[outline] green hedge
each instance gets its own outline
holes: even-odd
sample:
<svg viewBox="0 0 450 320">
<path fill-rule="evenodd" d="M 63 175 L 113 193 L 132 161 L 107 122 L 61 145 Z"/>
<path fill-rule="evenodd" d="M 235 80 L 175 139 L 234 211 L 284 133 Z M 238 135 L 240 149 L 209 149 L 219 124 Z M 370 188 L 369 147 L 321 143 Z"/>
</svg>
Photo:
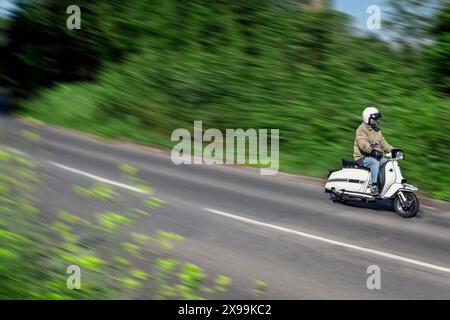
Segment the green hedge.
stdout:
<svg viewBox="0 0 450 320">
<path fill-rule="evenodd" d="M 369 104 L 379 106 L 383 115 L 381 126 L 387 141 L 406 150 L 406 160 L 402 164 L 405 176 L 433 197 L 450 200 L 448 182 L 450 153 L 447 135 L 450 130 L 450 99 L 434 92 L 427 76 L 427 60 L 418 52 L 398 49 L 380 40 L 355 36 L 349 27 L 348 16 L 329 10 L 316 12 L 259 6 L 248 7 L 231 2 L 219 2 L 213 6 L 204 1 L 193 2 L 169 1 L 164 6 L 146 3 L 145 9 L 150 19 L 142 21 L 129 44 L 132 48 L 120 62 L 105 62 L 100 73 L 90 83 L 63 84 L 41 91 L 39 95 L 21 102 L 22 112 L 46 121 L 111 137 L 124 137 L 140 142 L 170 146 L 170 134 L 174 129 L 182 127 L 192 128 L 194 120 L 202 120 L 204 128 L 280 128 L 281 170 L 324 177 L 330 168 L 339 167 L 341 158 L 352 156 L 354 132 L 361 121 L 362 110 Z M 124 29 L 108 29 L 107 38 L 115 32 L 122 35 L 134 25 Z M 137 3 L 121 14 L 126 16 L 139 7 Z M 122 24 L 131 24 L 117 17 Z"/>
</svg>

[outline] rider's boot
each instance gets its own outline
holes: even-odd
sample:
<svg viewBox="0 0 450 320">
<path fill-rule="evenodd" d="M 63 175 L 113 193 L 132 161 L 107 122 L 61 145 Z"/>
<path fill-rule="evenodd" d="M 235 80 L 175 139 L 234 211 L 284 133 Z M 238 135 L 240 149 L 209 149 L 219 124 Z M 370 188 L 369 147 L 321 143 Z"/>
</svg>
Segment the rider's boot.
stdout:
<svg viewBox="0 0 450 320">
<path fill-rule="evenodd" d="M 379 194 L 378 192 L 378 188 L 376 184 L 373 184 L 370 189 L 370 194 L 374 196 L 378 195 Z"/>
</svg>

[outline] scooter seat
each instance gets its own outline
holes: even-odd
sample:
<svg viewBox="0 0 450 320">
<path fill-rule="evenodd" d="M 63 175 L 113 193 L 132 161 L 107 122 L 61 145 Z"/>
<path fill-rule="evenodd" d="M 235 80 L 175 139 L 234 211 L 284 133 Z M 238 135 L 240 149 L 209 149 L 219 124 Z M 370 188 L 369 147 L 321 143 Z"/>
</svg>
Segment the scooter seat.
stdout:
<svg viewBox="0 0 450 320">
<path fill-rule="evenodd" d="M 367 170 L 371 171 L 370 170 L 370 169 L 359 165 L 357 162 L 357 161 L 352 160 L 342 159 L 342 167 L 345 168 L 355 168 Z"/>
<path fill-rule="evenodd" d="M 356 161 L 352 160 L 342 159 L 342 167 L 347 168 L 355 168 L 359 167 L 358 163 Z"/>
</svg>

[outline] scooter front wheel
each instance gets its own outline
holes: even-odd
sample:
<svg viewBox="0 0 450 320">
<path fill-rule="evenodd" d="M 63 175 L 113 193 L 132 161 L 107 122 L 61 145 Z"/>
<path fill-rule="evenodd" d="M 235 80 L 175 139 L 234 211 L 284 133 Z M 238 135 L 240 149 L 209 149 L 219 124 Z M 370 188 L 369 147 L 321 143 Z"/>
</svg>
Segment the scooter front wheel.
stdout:
<svg viewBox="0 0 450 320">
<path fill-rule="evenodd" d="M 419 208 L 419 201 L 417 197 L 414 193 L 410 192 L 403 192 L 403 194 L 406 200 L 406 201 L 401 202 L 400 195 L 397 195 L 394 200 L 394 209 L 398 215 L 399 215 L 404 218 L 411 218 L 417 215 Z"/>
</svg>

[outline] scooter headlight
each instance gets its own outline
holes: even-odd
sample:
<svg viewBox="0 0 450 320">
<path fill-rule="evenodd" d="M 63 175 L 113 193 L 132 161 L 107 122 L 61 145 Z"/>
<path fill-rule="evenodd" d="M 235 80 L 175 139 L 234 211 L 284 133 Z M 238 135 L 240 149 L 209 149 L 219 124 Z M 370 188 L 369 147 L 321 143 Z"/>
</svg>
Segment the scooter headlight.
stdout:
<svg viewBox="0 0 450 320">
<path fill-rule="evenodd" d="M 398 152 L 397 153 L 397 157 L 396 155 L 397 160 L 403 160 L 404 158 L 404 153 L 400 151 Z"/>
</svg>

